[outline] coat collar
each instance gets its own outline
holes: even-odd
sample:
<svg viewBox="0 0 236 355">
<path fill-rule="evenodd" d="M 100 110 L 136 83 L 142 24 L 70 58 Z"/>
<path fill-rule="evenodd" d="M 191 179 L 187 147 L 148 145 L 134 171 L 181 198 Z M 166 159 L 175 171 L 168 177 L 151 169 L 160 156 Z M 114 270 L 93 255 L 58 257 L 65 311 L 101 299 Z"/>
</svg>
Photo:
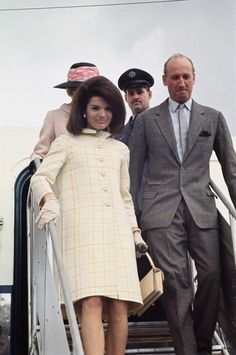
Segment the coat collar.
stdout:
<svg viewBox="0 0 236 355">
<path fill-rule="evenodd" d="M 94 129 L 89 128 L 85 128 L 82 130 L 82 134 L 94 135 L 94 136 L 98 137 L 102 137 L 106 138 L 112 136 L 112 134 L 110 132 L 102 130 L 98 131 Z"/>
<path fill-rule="evenodd" d="M 188 142 L 186 152 L 184 158 L 187 156 L 193 147 L 205 123 L 207 117 L 206 116 L 205 112 L 204 107 L 193 101 L 191 114 L 190 118 L 190 122 L 188 136 Z"/>
<path fill-rule="evenodd" d="M 158 106 L 157 107 L 156 115 L 155 120 L 159 128 L 167 142 L 167 143 L 178 161 L 179 161 L 179 158 L 177 150 L 176 141 L 174 130 L 169 110 L 168 103 L 168 99 Z"/>
</svg>

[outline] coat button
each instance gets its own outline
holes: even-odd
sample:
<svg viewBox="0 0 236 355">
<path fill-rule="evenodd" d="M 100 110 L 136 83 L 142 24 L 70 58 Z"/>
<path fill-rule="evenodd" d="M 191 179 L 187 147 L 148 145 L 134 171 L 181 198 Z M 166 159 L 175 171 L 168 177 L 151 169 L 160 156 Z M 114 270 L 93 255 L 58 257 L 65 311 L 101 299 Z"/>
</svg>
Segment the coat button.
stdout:
<svg viewBox="0 0 236 355">
<path fill-rule="evenodd" d="M 105 206 L 109 207 L 110 206 L 110 202 L 106 202 L 105 205 Z"/>
<path fill-rule="evenodd" d="M 100 149 L 103 147 L 102 144 L 97 144 L 97 148 Z"/>
<path fill-rule="evenodd" d="M 102 162 L 104 161 L 103 157 L 98 157 L 98 159 L 101 163 Z"/>
<path fill-rule="evenodd" d="M 103 190 L 106 192 L 110 191 L 109 190 L 109 188 L 107 187 L 103 187 Z"/>
<path fill-rule="evenodd" d="M 104 173 L 103 171 L 101 174 L 102 177 L 105 177 L 106 175 L 105 171 Z"/>
</svg>

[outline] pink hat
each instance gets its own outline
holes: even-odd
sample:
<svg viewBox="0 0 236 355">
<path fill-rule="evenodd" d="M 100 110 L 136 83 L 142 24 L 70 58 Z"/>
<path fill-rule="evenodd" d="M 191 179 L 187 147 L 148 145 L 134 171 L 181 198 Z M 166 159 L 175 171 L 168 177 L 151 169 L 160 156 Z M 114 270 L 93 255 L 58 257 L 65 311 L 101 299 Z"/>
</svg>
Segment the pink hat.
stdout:
<svg viewBox="0 0 236 355">
<path fill-rule="evenodd" d="M 99 71 L 95 65 L 90 63 L 84 62 L 78 62 L 80 63 L 76 63 L 71 66 L 67 76 L 68 81 L 58 85 L 54 86 L 54 88 L 60 88 L 64 89 L 69 88 L 78 88 L 81 83 L 82 82 L 88 79 L 99 75 Z"/>
</svg>

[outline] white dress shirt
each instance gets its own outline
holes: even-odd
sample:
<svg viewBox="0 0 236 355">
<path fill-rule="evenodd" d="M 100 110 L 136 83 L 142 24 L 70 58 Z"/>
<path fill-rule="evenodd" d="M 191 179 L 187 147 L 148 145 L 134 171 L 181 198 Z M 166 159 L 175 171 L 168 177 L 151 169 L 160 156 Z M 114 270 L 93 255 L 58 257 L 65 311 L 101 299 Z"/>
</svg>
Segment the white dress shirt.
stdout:
<svg viewBox="0 0 236 355">
<path fill-rule="evenodd" d="M 181 141 L 179 125 L 178 114 L 178 109 L 179 103 L 176 102 L 170 98 L 169 99 L 169 109 L 171 117 L 175 135 L 176 139 L 177 146 L 177 150 L 180 158 L 182 161 L 182 154 Z M 184 108 L 183 108 L 185 116 L 186 116 L 187 126 L 189 129 L 190 118 L 192 103 L 192 99 L 189 99 L 188 101 L 184 103 Z"/>
</svg>

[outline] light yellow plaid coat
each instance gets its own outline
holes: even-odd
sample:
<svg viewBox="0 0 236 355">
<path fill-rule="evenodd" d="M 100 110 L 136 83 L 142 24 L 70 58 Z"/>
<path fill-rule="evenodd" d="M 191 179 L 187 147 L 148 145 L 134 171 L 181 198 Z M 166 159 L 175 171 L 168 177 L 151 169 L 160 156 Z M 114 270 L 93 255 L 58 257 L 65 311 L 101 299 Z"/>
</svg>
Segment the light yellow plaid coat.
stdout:
<svg viewBox="0 0 236 355">
<path fill-rule="evenodd" d="M 132 229 L 137 228 L 137 224 L 132 200 L 129 190 L 129 174 L 128 170 L 129 158 L 129 150 L 124 144 L 114 139 L 108 132 L 102 131 L 97 132 L 91 129 L 84 129 L 81 135 L 75 136 L 68 134 L 61 135 L 53 142 L 49 151 L 39 168 L 31 180 L 31 187 L 39 203 L 46 193 L 53 192 L 52 187 L 55 182 L 61 209 L 61 216 L 57 223 L 58 236 L 61 244 L 63 258 L 69 281 L 73 302 L 88 296 L 99 295 L 115 299 L 130 301 L 129 310 L 135 307 L 142 302 L 137 271 L 135 252 Z"/>
</svg>

